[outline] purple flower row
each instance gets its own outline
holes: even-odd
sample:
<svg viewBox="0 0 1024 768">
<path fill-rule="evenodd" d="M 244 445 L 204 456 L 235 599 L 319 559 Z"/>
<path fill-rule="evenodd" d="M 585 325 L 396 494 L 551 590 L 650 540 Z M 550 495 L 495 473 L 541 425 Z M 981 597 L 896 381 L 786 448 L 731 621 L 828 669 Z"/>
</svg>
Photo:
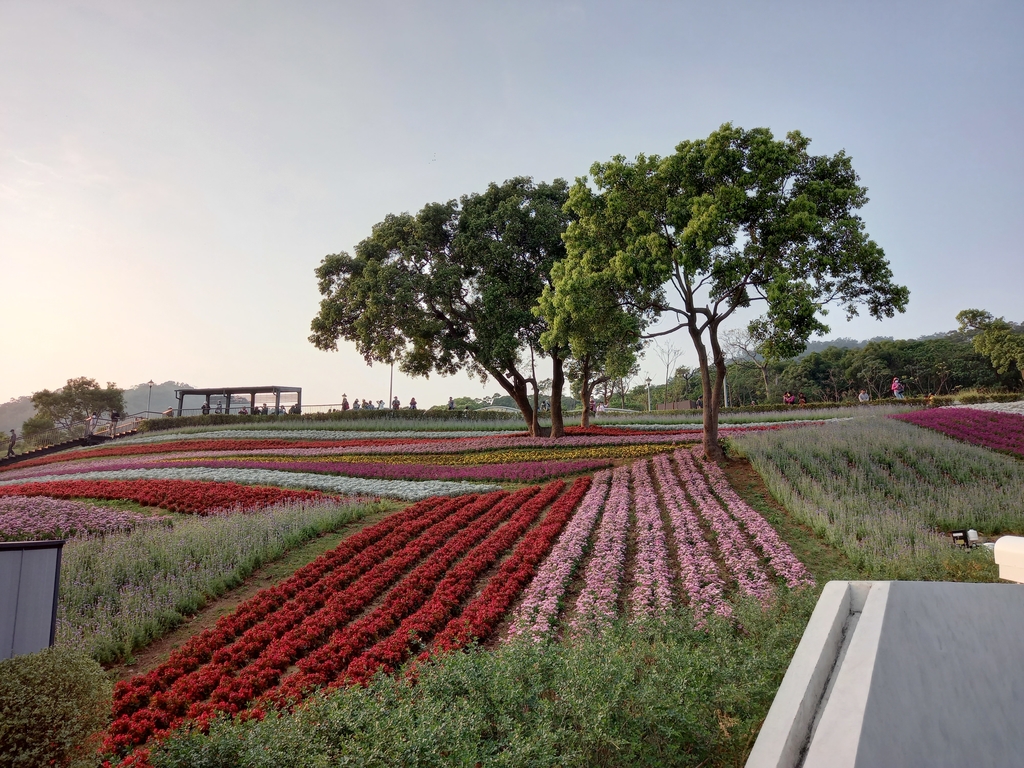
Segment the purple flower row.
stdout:
<svg viewBox="0 0 1024 768">
<path fill-rule="evenodd" d="M 287 448 L 261 449 L 245 451 L 245 455 L 256 456 L 266 454 L 286 456 L 367 455 L 411 454 L 453 454 L 495 450 L 507 450 L 527 448 L 553 448 L 688 443 L 692 442 L 699 436 L 699 432 L 688 435 L 675 434 L 661 435 L 646 434 L 615 436 L 566 436 L 558 439 L 556 445 L 548 438 L 514 437 L 491 437 L 472 439 L 437 440 L 405 444 L 335 447 L 331 448 Z M 191 454 L 197 457 L 223 455 L 222 452 L 208 451 Z"/>
<path fill-rule="evenodd" d="M 920 426 L 929 428 L 963 441 L 993 449 L 1005 451 L 1024 457 L 1024 415 L 1019 414 L 969 408 L 943 407 L 896 415 L 892 417 Z"/>
<path fill-rule="evenodd" d="M 786 583 L 789 588 L 814 585 L 814 581 L 803 564 L 796 558 L 791 549 L 781 538 L 772 526 L 756 511 L 740 498 L 730 486 L 721 468 L 705 459 L 702 452 L 692 451 L 699 467 L 709 479 L 712 489 L 717 496 L 725 502 L 725 506 L 729 513 L 742 524 L 772 568 Z"/>
<path fill-rule="evenodd" d="M 621 466 L 613 470 L 611 485 L 603 516 L 598 527 L 594 550 L 583 576 L 584 585 L 576 603 L 576 614 L 572 622 L 572 631 L 575 636 L 602 631 L 613 622 L 617 614 L 616 605 L 624 569 L 629 521 L 630 494 L 629 489 L 629 466 Z"/>
<path fill-rule="evenodd" d="M 710 614 L 727 617 L 732 615 L 732 608 L 724 599 L 724 581 L 713 556 L 711 546 L 704 537 L 698 516 L 690 503 L 668 456 L 663 454 L 654 458 L 652 462 L 657 480 L 661 489 L 661 496 L 670 520 L 677 549 L 682 585 L 698 625 L 702 625 Z"/>
<path fill-rule="evenodd" d="M 561 607 L 561 601 L 569 582 L 583 555 L 594 527 L 601 513 L 607 494 L 612 473 L 609 469 L 595 474 L 593 482 L 585 497 L 526 591 L 522 602 L 513 618 L 509 631 L 510 636 L 527 634 L 536 641 L 550 637 L 556 619 Z"/>
<path fill-rule="evenodd" d="M 193 467 L 280 470 L 294 472 L 307 472 L 377 479 L 478 481 L 487 480 L 530 483 L 553 477 L 588 471 L 608 466 L 610 460 L 605 459 L 523 462 L 469 466 L 454 466 L 423 464 L 395 464 L 346 462 L 231 460 L 219 458 L 168 461 L 162 456 L 158 458 L 136 458 L 90 462 L 75 462 L 69 467 L 57 469 L 52 465 L 30 468 L 17 477 L 12 473 L 4 475 L 4 479 L 23 479 L 39 476 L 65 475 L 93 471 L 119 471 L 133 469 L 187 468 Z"/>
<path fill-rule="evenodd" d="M 740 591 L 756 598 L 764 604 L 769 602 L 773 595 L 772 587 L 758 557 L 748 544 L 746 537 L 736 522 L 713 495 L 709 486 L 696 464 L 690 451 L 680 450 L 673 454 L 679 468 L 679 474 L 697 505 L 700 514 L 716 534 L 718 548 L 727 567 L 738 583 Z"/>
<path fill-rule="evenodd" d="M 76 501 L 37 497 L 0 497 L 0 539 L 8 541 L 54 539 L 91 534 L 106 534 L 120 531 L 127 532 L 140 525 L 160 524 L 168 518 L 149 516 L 113 508 L 91 505 Z"/>
<path fill-rule="evenodd" d="M 636 619 L 646 619 L 668 611 L 672 604 L 672 575 L 669 565 L 669 556 L 664 528 L 658 503 L 658 497 L 654 489 L 648 467 L 649 461 L 637 461 L 632 465 L 631 473 L 637 524 L 637 551 L 634 572 L 635 586 L 629 599 Z"/>
</svg>

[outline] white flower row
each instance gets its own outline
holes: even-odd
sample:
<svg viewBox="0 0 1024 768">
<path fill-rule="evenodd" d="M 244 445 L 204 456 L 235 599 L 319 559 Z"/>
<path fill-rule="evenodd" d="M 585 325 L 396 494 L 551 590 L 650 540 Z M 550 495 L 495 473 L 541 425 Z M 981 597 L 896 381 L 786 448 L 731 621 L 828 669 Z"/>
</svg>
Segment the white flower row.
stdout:
<svg viewBox="0 0 1024 768">
<path fill-rule="evenodd" d="M 76 480 L 116 480 L 149 479 L 192 480 L 300 488 L 344 495 L 377 496 L 413 501 L 435 496 L 455 496 L 473 493 L 482 493 L 500 489 L 499 485 L 446 481 L 410 481 L 356 478 L 260 469 L 194 467 L 190 468 L 132 469 L 112 471 L 83 472 L 74 474 L 50 475 L 0 481 L 0 485 L 14 485 L 19 483 Z"/>
<path fill-rule="evenodd" d="M 1024 415 L 1024 399 L 1020 400 L 1007 402 L 994 402 L 970 404 L 967 405 L 957 404 L 951 407 L 968 408 L 978 410 L 1012 413 L 1020 414 Z"/>
<path fill-rule="evenodd" d="M 364 439 L 368 440 L 387 439 L 425 438 L 430 439 L 468 437 L 485 437 L 505 434 L 509 431 L 415 431 L 411 430 L 393 431 L 302 429 L 246 430 L 233 429 L 229 430 L 213 430 L 198 432 L 180 432 L 138 436 L 117 440 L 118 444 L 154 443 L 178 440 L 211 439 L 270 439 L 345 440 Z"/>
</svg>

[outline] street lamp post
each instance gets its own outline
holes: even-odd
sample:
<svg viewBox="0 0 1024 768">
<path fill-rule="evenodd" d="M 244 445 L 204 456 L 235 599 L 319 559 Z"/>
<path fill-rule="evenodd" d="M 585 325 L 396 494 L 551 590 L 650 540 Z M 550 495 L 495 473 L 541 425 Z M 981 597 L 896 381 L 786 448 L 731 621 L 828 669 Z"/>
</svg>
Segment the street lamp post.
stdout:
<svg viewBox="0 0 1024 768">
<path fill-rule="evenodd" d="M 650 389 L 652 381 L 650 377 L 646 377 L 647 393 L 647 397 L 648 411 L 651 412 L 651 389 Z"/>
<path fill-rule="evenodd" d="M 147 382 L 149 387 L 149 391 L 147 403 L 147 419 L 149 416 L 151 402 L 152 388 L 155 383 L 151 380 Z"/>
</svg>

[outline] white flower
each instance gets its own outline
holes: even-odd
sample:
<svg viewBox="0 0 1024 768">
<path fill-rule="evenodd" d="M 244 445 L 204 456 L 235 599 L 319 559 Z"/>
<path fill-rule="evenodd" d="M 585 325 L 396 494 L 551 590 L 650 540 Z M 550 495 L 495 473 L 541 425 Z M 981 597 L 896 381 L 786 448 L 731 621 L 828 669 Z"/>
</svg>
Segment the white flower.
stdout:
<svg viewBox="0 0 1024 768">
<path fill-rule="evenodd" d="M 14 480 L 0 481 L 0 485 L 13 485 L 21 483 L 73 480 L 121 480 L 146 479 L 190 480 L 301 488 L 344 495 L 377 496 L 407 500 L 417 500 L 439 495 L 454 496 L 500 490 L 500 485 L 445 481 L 411 481 L 368 479 L 260 469 L 224 468 L 196 468 L 137 469 L 40 476 Z"/>
</svg>

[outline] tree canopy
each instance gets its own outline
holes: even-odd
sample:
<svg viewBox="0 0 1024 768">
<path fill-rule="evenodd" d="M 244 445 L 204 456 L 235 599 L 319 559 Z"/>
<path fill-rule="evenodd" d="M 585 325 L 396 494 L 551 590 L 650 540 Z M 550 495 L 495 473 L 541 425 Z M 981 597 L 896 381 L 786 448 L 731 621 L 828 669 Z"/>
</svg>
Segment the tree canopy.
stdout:
<svg viewBox="0 0 1024 768">
<path fill-rule="evenodd" d="M 582 401 L 581 426 L 589 426 L 590 405 L 594 388 L 602 383 L 627 377 L 636 365 L 636 358 L 642 347 L 640 333 L 647 319 L 644 315 L 625 312 L 616 299 L 616 289 L 607 273 L 586 271 L 578 262 L 563 259 L 552 266 L 550 283 L 545 285 L 533 312 L 545 320 L 547 326 L 540 338 L 541 344 L 548 350 L 567 350 L 571 357 L 567 368 L 570 378 L 578 382 Z"/>
<path fill-rule="evenodd" d="M 552 265 L 566 253 L 561 237 L 570 216 L 563 210 L 569 186 L 564 180 L 535 184 L 528 178 L 518 177 L 455 201 L 427 204 L 419 213 L 390 215 L 373 227 L 371 235 L 356 246 L 354 257 L 344 252 L 325 257 L 316 271 L 322 299 L 309 339 L 318 349 L 336 349 L 339 338 L 352 342 L 367 362 L 397 363 L 408 375 L 452 374 L 464 368 L 484 379 L 490 375 L 516 402 L 533 434 L 539 431 L 536 418 L 537 384 L 535 357 L 542 353 L 540 338 L 545 322 L 531 311 L 549 277 Z M 550 348 L 556 383 L 560 388 L 561 360 L 557 346 Z M 552 397 L 554 425 L 560 426 L 560 392 Z"/>
<path fill-rule="evenodd" d="M 850 318 L 863 306 L 878 319 L 904 311 L 910 291 L 894 282 L 883 251 L 867 234 L 858 212 L 868 198 L 847 154 L 813 156 L 808 152 L 809 140 L 797 131 L 778 141 L 766 127 L 746 130 L 726 124 L 703 140 L 681 142 L 669 157 L 639 155 L 633 163 L 620 156 L 592 166 L 589 179 L 579 178 L 570 191 L 568 208 L 578 219 L 566 231 L 568 269 L 613 276 L 617 299 L 624 310 L 638 316 L 671 314 L 677 323 L 663 334 L 686 329 L 698 354 L 704 397 L 704 446 L 709 457 L 721 456 L 716 433 L 727 362 L 718 336 L 721 325 L 738 310 L 761 300 L 767 311 L 750 325 L 769 357 L 787 357 L 800 352 L 810 335 L 829 330 L 822 320 L 828 304 L 839 304 Z"/>
<path fill-rule="evenodd" d="M 992 314 L 986 311 L 975 309 L 968 309 L 958 313 L 957 318 L 960 325 L 960 331 L 971 335 L 975 351 L 991 360 L 993 367 L 1001 374 L 1007 374 L 1014 366 L 1024 378 L 1024 333 L 1002 318 L 994 318 Z"/>
<path fill-rule="evenodd" d="M 82 421 L 94 411 L 99 414 L 124 410 L 124 391 L 111 382 L 107 383 L 106 388 L 101 388 L 96 380 L 85 377 L 68 379 L 65 386 L 55 391 L 45 389 L 32 394 L 31 400 L 36 409 L 36 414 L 26 422 L 28 432 L 37 432 L 54 427 L 69 428 L 73 423 Z"/>
</svg>

